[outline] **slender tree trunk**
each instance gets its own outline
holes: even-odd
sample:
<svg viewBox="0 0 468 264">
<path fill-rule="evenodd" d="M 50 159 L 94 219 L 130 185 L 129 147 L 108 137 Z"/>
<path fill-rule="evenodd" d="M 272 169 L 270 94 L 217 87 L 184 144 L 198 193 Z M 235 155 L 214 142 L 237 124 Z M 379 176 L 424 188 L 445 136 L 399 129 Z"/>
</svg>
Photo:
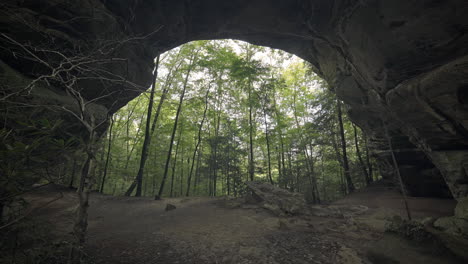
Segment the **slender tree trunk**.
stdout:
<svg viewBox="0 0 468 264">
<path fill-rule="evenodd" d="M 288 156 L 288 160 L 289 174 L 288 172 L 289 177 L 290 191 L 292 191 L 293 192 L 295 188 L 294 187 L 293 171 L 292 162 L 291 151 L 288 151 L 287 156 Z"/>
<path fill-rule="evenodd" d="M 86 159 L 81 172 L 79 187 L 78 186 L 77 193 L 79 202 L 73 231 L 75 240 L 70 251 L 69 263 L 77 264 L 81 263 L 83 253 L 83 247 L 85 242 L 88 223 L 89 192 L 90 194 L 89 186 L 91 186 L 90 182 L 90 176 L 92 173 L 94 166 L 96 138 L 94 119 L 92 119 L 92 124 L 88 127 L 89 133 L 89 137 L 85 147 Z"/>
<path fill-rule="evenodd" d="M 226 179 L 227 195 L 229 196 L 231 191 L 231 187 L 230 182 L 231 181 L 230 176 L 231 173 L 230 172 L 231 152 L 231 149 L 229 145 L 227 148 L 226 171 Z M 231 139 L 233 137 L 232 132 L 230 134 Z M 230 131 L 231 131 L 231 127 L 229 127 Z M 231 126 L 230 124 L 229 126 Z"/>
<path fill-rule="evenodd" d="M 339 99 L 337 99 L 337 110 L 339 126 L 339 130 L 341 139 L 342 154 L 343 162 L 343 166 L 344 174 L 346 179 L 347 185 L 348 190 L 351 194 L 355 189 L 354 185 L 352 181 L 349 167 L 349 163 L 347 155 L 346 138 L 345 138 L 343 122 L 342 115 L 341 103 Z"/>
<path fill-rule="evenodd" d="M 175 154 L 173 162 L 171 178 L 170 196 L 171 197 L 173 197 L 174 177 L 175 178 L 176 167 L 178 155 L 179 152 L 178 151 L 180 145 L 182 133 L 182 129 L 180 129 L 176 147 Z"/>
<path fill-rule="evenodd" d="M 265 129 L 265 133 L 267 148 L 268 169 L 268 177 L 271 184 L 274 185 L 271 172 L 271 155 L 270 146 L 269 131 L 267 121 L 267 117 L 266 110 L 264 107 L 264 115 Z"/>
<path fill-rule="evenodd" d="M 69 184 L 69 188 L 73 188 L 74 182 L 76 171 L 76 156 L 73 161 L 72 170 L 71 178 Z"/>
<path fill-rule="evenodd" d="M 279 187 L 281 187 L 286 188 L 283 186 L 282 185 L 284 182 L 282 171 L 281 158 L 281 154 L 278 148 L 279 147 L 275 147 L 275 149 L 277 154 L 277 158 L 278 176 L 278 183 Z"/>
<path fill-rule="evenodd" d="M 394 169 L 397 175 L 399 181 L 401 192 L 403 197 L 404 203 L 406 209 L 408 220 L 412 220 L 411 212 L 408 203 L 406 192 L 402 178 L 400 172 L 396 158 L 394 153 L 392 144 L 390 136 L 388 132 L 388 129 L 385 123 L 382 121 L 385 131 L 385 135 L 387 140 L 393 163 Z"/>
<path fill-rule="evenodd" d="M 299 140 L 306 162 L 306 167 L 308 175 L 306 176 L 308 177 L 311 190 L 313 198 L 313 203 L 317 202 L 316 192 L 316 185 L 314 184 L 315 180 L 312 178 L 315 178 L 313 166 L 313 161 L 311 156 L 310 158 L 307 149 L 307 145 L 303 137 L 302 132 L 299 136 Z M 297 95 L 296 91 L 295 90 L 293 97 L 293 111 L 294 117 L 296 124 L 297 129 L 300 129 L 299 117 L 298 117 L 296 101 Z"/>
<path fill-rule="evenodd" d="M 249 110 L 249 149 L 250 153 L 249 158 L 249 171 L 250 181 L 254 181 L 254 170 L 255 168 L 253 150 L 253 115 L 252 110 L 253 110 L 251 94 L 251 85 L 249 80 L 248 88 L 248 92 Z"/>
<path fill-rule="evenodd" d="M 373 172 L 373 167 L 370 158 L 370 153 L 368 143 L 367 135 L 363 138 L 365 138 L 365 142 L 366 156 L 366 161 L 368 169 L 369 175 L 369 179 L 372 181 L 374 181 Z"/>
<path fill-rule="evenodd" d="M 287 172 L 287 170 L 285 160 L 285 155 L 284 146 L 283 137 L 281 133 L 280 132 L 280 137 L 281 155 L 281 165 L 283 170 L 282 171 L 283 178 L 285 178 L 284 181 L 284 188 L 287 188 L 287 186 L 289 175 Z"/>
<path fill-rule="evenodd" d="M 149 151 L 149 147 L 151 143 L 151 136 L 150 131 L 152 111 L 153 108 L 155 89 L 158 72 L 160 56 L 158 55 L 153 75 L 152 86 L 150 96 L 146 123 L 145 136 L 143 144 L 142 151 L 139 168 L 137 175 L 133 184 L 129 188 L 126 193 L 126 196 L 130 196 L 132 193 L 136 185 L 137 190 L 135 196 L 137 197 L 141 196 L 142 190 L 142 183 L 144 170 Z"/>
<path fill-rule="evenodd" d="M 103 178 L 104 167 L 105 153 L 106 144 L 103 139 L 102 142 L 99 142 L 101 146 L 99 151 L 98 151 L 100 154 L 100 158 L 98 163 L 100 168 L 99 169 L 99 176 L 96 178 L 100 180 L 98 181 L 101 182 Z M 97 189 L 97 191 L 101 192 L 100 191 L 100 184 L 98 184 Z"/>
<path fill-rule="evenodd" d="M 124 169 L 125 172 L 127 170 L 130 162 L 131 157 L 136 146 L 141 139 L 141 135 L 140 131 L 142 130 L 143 125 L 144 121 L 143 123 L 144 114 L 142 114 L 140 118 L 140 124 L 135 134 L 137 135 L 137 138 L 135 142 L 132 146 L 130 150 L 127 152 L 125 164 Z M 129 137 L 128 133 L 127 135 L 127 139 Z"/>
<path fill-rule="evenodd" d="M 203 125 L 205 121 L 208 107 L 208 97 L 210 88 L 208 88 L 208 89 L 205 96 L 205 106 L 202 119 L 199 126 L 197 142 L 192 156 L 192 160 L 191 167 L 189 173 L 189 175 L 187 181 L 187 185 L 186 196 L 189 196 L 190 192 L 191 182 L 195 161 L 197 152 L 202 139 L 202 131 Z"/>
<path fill-rule="evenodd" d="M 179 180 L 180 178 L 179 185 L 179 190 L 180 188 L 179 192 L 180 196 L 183 196 L 183 184 L 184 168 L 184 155 L 185 151 L 183 149 L 182 153 L 180 165 L 181 166 Z"/>
<path fill-rule="evenodd" d="M 168 171 L 169 165 L 171 159 L 173 144 L 178 124 L 179 117 L 181 112 L 183 102 L 187 86 L 190 73 L 193 67 L 193 65 L 195 58 L 196 54 L 195 52 L 192 56 L 191 60 L 191 64 L 186 75 L 183 86 L 183 90 L 180 97 L 178 106 L 175 119 L 173 128 L 171 136 L 169 148 L 165 165 L 164 172 L 161 184 L 158 193 L 157 197 L 154 198 L 156 199 L 161 199 L 164 188 L 165 182 L 167 178 Z"/>
<path fill-rule="evenodd" d="M 368 172 L 362 158 L 359 146 L 357 131 L 356 125 L 353 124 L 354 133 L 354 137 L 355 143 L 356 152 L 360 165 L 361 168 L 363 172 L 363 174 L 365 178 L 366 183 L 368 186 L 371 182 Z"/>
<path fill-rule="evenodd" d="M 200 169 L 201 157 L 203 150 L 203 145 L 201 145 L 197 157 L 197 164 L 195 170 L 195 176 L 194 187 L 194 191 L 197 191 L 197 186 L 199 185 L 200 177 Z M 198 195 L 198 192 L 197 193 Z"/>
<path fill-rule="evenodd" d="M 111 115 L 110 122 L 109 133 L 108 138 L 109 136 L 108 143 L 107 154 L 106 158 L 102 180 L 100 189 L 100 193 L 103 193 L 106 179 L 108 170 L 108 167 L 110 159 L 112 140 L 112 131 L 114 123 L 114 120 L 112 116 Z"/>
<path fill-rule="evenodd" d="M 311 151 L 310 161 L 311 171 L 312 172 L 311 175 L 312 176 L 311 178 L 313 185 L 313 191 L 315 192 L 314 196 L 315 198 L 315 202 L 319 203 L 321 202 L 319 190 L 317 180 L 317 176 L 315 170 L 315 161 L 312 156 L 313 150 L 313 146 L 311 145 L 309 145 L 309 147 Z"/>
<path fill-rule="evenodd" d="M 214 160 L 213 169 L 213 190 L 212 194 L 214 197 L 217 196 L 217 188 L 218 168 L 218 149 L 219 139 L 219 135 L 220 121 L 221 123 L 220 116 L 220 110 L 218 105 L 217 123 L 216 121 L 215 135 L 214 152 L 213 162 Z"/>
</svg>

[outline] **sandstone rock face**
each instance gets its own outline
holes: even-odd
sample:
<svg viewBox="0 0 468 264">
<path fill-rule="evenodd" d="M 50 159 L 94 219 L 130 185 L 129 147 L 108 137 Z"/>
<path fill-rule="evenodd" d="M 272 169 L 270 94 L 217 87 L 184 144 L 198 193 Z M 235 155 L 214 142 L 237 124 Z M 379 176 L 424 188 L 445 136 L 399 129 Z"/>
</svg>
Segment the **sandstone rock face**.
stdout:
<svg viewBox="0 0 468 264">
<path fill-rule="evenodd" d="M 22 49 L 14 42 L 7 40 L 5 36 L 32 47 L 53 48 L 66 55 L 78 51 L 89 54 L 100 51 L 99 56 L 109 59 L 108 63 L 93 66 L 107 76 L 120 76 L 120 82 L 99 82 L 88 79 L 79 82 L 83 95 L 90 100 L 98 98 L 105 93 L 113 94 L 96 101 L 98 105 L 114 111 L 142 92 L 151 80 L 152 60 L 157 54 L 192 40 L 205 39 L 235 38 L 284 50 L 297 55 L 313 64 L 317 73 L 325 79 L 347 105 L 350 116 L 370 137 L 375 153 L 380 159 L 381 170 L 385 177 L 392 179 L 394 172 L 391 168 L 384 133 L 383 121 L 388 128 L 407 189 L 413 195 L 463 198 L 468 196 L 468 19 L 468 3 L 464 0 L 391 1 L 379 0 L 352 1 L 348 0 L 285 0 L 279 1 L 257 0 L 233 0 L 229 1 L 209 0 L 173 1 L 157 0 L 90 0 L 82 1 L 60 0 L 27 0 L 19 1 L 7 0 L 2 2 L 2 15 L 0 19 L 1 44 L 0 55 L 1 86 L 13 89 L 15 79 L 5 76 L 5 68 L 11 69 L 18 76 L 34 78 L 48 70 L 39 63 L 17 55 Z M 49 82 L 47 89 L 65 97 L 64 88 Z"/>
</svg>

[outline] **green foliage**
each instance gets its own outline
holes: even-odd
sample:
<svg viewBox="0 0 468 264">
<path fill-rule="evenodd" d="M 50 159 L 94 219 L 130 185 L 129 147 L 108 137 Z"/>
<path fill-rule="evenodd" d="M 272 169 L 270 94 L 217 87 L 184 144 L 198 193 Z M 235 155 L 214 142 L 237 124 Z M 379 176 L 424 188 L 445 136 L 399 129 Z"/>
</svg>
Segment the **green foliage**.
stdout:
<svg viewBox="0 0 468 264">
<path fill-rule="evenodd" d="M 9 196 L 18 194 L 27 189 L 39 181 L 45 179 L 49 181 L 57 181 L 53 173 L 53 167 L 59 163 L 64 162 L 62 159 L 72 147 L 76 147 L 78 142 L 74 137 L 63 138 L 60 129 L 62 122 L 61 120 L 52 121 L 45 119 L 36 120 L 32 119 L 24 121 L 19 121 L 11 120 L 9 125 L 10 129 L 4 128 L 0 129 L 0 136 L 2 143 L 0 146 L 0 197 L 5 200 Z"/>
<path fill-rule="evenodd" d="M 193 195 L 240 195 L 245 192 L 244 182 L 249 179 L 249 132 L 253 133 L 254 168 L 256 180 L 267 181 L 270 172 L 275 184 L 292 191 L 303 192 L 310 201 L 338 199 L 346 193 L 345 182 L 341 165 L 340 142 L 337 129 L 336 97 L 324 81 L 311 71 L 312 67 L 302 60 L 280 51 L 264 48 L 241 42 L 230 41 L 201 41 L 188 43 L 163 55 L 158 79 L 155 102 L 159 101 L 164 86 L 169 88 L 167 99 L 162 108 L 157 127 L 152 139 L 143 183 L 145 196 L 153 196 L 160 183 L 181 88 L 183 84 L 187 66 L 194 50 L 198 51 L 198 59 L 189 80 L 189 85 L 182 110 L 178 133 L 182 130 L 180 139 L 176 137 L 175 145 L 178 149 L 177 160 L 175 150 L 171 159 L 171 167 L 175 165 L 174 182 L 168 182 L 166 186 L 172 185 L 174 195 L 183 195 L 192 163 L 194 168 L 191 185 Z M 122 195 L 135 176 L 141 151 L 148 95 L 143 94 L 116 113 L 112 142 L 111 161 L 106 191 L 116 195 Z M 354 149 L 354 131 L 349 120 L 344 116 L 345 133 L 353 182 L 358 188 L 366 185 Z M 192 157 L 198 138 L 198 131 L 203 115 L 207 90 L 208 96 L 206 119 L 203 125 L 201 143 L 193 161 Z M 364 136 L 358 131 L 359 142 L 364 149 Z M 164 196 L 170 195 L 170 188 L 165 188 Z M 249 109 L 252 113 L 252 125 L 249 121 Z"/>
</svg>

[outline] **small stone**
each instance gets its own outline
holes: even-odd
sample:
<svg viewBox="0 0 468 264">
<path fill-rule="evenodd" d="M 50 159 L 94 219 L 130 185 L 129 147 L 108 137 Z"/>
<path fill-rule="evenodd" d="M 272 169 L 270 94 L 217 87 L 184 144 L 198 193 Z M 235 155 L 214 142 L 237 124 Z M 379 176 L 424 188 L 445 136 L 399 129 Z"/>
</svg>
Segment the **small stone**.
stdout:
<svg viewBox="0 0 468 264">
<path fill-rule="evenodd" d="M 171 204 L 167 204 L 165 210 L 165 211 L 169 211 L 177 209 L 176 208 L 176 206 Z"/>
</svg>

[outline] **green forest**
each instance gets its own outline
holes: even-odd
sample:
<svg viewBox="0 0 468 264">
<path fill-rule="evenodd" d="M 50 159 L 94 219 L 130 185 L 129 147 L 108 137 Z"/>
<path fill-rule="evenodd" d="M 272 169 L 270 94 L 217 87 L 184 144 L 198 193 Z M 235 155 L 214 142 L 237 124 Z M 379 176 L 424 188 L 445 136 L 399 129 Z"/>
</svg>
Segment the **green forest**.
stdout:
<svg viewBox="0 0 468 264">
<path fill-rule="evenodd" d="M 155 85 L 129 103 L 112 116 L 108 131 L 100 140 L 95 175 L 94 189 L 106 194 L 166 197 L 195 196 L 239 196 L 245 193 L 244 182 L 253 180 L 267 182 L 292 191 L 303 193 L 309 202 L 333 201 L 354 190 L 365 186 L 378 177 L 368 150 L 366 139 L 361 130 L 348 120 L 345 107 L 337 98 L 327 83 L 315 74 L 310 64 L 296 57 L 281 51 L 232 40 L 190 42 L 163 54 L 155 60 Z M 76 183 L 74 173 L 70 179 L 70 186 Z"/>
</svg>

